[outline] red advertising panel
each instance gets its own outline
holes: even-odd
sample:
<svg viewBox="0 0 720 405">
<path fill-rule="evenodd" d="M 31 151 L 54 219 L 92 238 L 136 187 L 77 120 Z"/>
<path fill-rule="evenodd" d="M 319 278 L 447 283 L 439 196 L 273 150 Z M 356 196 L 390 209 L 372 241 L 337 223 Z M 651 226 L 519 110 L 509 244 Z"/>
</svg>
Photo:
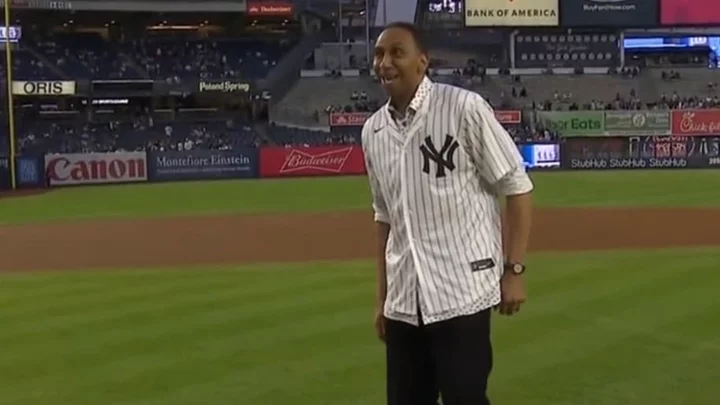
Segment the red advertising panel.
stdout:
<svg viewBox="0 0 720 405">
<path fill-rule="evenodd" d="M 662 25 L 707 25 L 720 24 L 720 3 L 716 0 L 661 0 L 660 5 L 660 19 Z"/>
<path fill-rule="evenodd" d="M 289 2 L 273 1 L 267 2 L 248 2 L 247 10 L 248 16 L 258 16 L 281 17 L 292 17 L 295 11 L 293 3 Z"/>
<path fill-rule="evenodd" d="M 352 113 L 331 113 L 329 117 L 329 126 L 362 126 L 366 120 L 366 119 L 370 117 L 371 113 L 361 112 L 356 112 Z"/>
<path fill-rule="evenodd" d="M 714 109 L 710 110 L 674 110 L 672 113 L 672 135 L 689 136 L 716 135 L 720 135 L 720 109 Z"/>
<path fill-rule="evenodd" d="M 362 174 L 366 173 L 363 153 L 361 146 L 322 146 L 320 147 L 274 147 L 262 148 L 260 152 L 260 177 L 288 177 Z"/>
<path fill-rule="evenodd" d="M 371 113 L 361 112 L 355 112 L 353 113 L 331 113 L 329 117 L 329 124 L 331 127 L 346 126 L 362 126 L 367 118 L 371 115 Z M 519 124 L 522 118 L 521 111 L 509 110 L 499 110 L 494 113 L 501 124 Z"/>
<path fill-rule="evenodd" d="M 147 157 L 146 152 L 115 152 L 113 153 L 66 154 L 53 154 L 45 156 L 45 169 L 51 185 L 71 185 L 140 182 L 147 180 Z"/>
<path fill-rule="evenodd" d="M 495 115 L 498 120 L 501 124 L 517 124 L 521 123 L 521 111 L 509 110 L 496 110 Z"/>
</svg>

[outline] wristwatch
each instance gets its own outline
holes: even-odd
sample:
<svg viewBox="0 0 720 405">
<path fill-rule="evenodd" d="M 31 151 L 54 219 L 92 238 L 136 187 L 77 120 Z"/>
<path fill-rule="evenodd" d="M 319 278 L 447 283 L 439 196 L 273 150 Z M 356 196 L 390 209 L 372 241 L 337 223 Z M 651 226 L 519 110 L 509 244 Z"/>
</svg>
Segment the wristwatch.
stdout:
<svg viewBox="0 0 720 405">
<path fill-rule="evenodd" d="M 513 274 L 518 275 L 523 274 L 526 268 L 527 267 L 523 264 L 514 262 L 509 262 L 504 265 L 505 272 L 506 271 L 510 272 Z"/>
</svg>

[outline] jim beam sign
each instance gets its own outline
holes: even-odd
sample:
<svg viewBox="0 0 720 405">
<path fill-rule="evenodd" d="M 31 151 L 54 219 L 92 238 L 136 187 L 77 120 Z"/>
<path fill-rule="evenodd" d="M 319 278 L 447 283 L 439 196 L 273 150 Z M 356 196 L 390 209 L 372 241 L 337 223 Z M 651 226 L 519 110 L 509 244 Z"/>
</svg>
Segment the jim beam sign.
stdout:
<svg viewBox="0 0 720 405">
<path fill-rule="evenodd" d="M 13 81 L 12 86 L 12 91 L 13 95 L 24 96 L 49 96 L 72 95 L 76 94 L 76 82 L 72 81 Z"/>
<path fill-rule="evenodd" d="M 240 82 L 225 80 L 227 81 L 200 81 L 198 88 L 199 92 L 212 92 L 235 93 L 242 92 L 247 93 L 250 89 L 250 84 L 245 82 Z"/>
</svg>

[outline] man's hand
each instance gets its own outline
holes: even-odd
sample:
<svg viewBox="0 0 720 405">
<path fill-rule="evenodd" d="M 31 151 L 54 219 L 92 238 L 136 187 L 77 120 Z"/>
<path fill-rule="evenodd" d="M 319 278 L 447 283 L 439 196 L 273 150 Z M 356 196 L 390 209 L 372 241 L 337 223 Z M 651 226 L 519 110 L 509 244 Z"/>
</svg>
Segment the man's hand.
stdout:
<svg viewBox="0 0 720 405">
<path fill-rule="evenodd" d="M 377 303 L 375 310 L 375 316 L 374 323 L 375 329 L 379 339 L 385 343 L 385 330 L 386 320 L 384 316 L 384 307 L 383 303 Z"/>
<path fill-rule="evenodd" d="M 501 303 L 494 308 L 504 315 L 513 315 L 519 311 L 522 304 L 526 302 L 527 298 L 527 291 L 523 275 L 518 275 L 507 272 L 502 276 L 501 283 Z"/>
</svg>

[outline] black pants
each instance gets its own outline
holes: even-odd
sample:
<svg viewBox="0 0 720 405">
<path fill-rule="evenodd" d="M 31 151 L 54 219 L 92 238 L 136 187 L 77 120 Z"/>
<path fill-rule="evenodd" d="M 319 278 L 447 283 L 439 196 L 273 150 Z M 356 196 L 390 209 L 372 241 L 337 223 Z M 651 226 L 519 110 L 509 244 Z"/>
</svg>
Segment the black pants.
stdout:
<svg viewBox="0 0 720 405">
<path fill-rule="evenodd" d="M 386 329 L 387 391 L 387 405 L 436 405 L 440 394 L 444 405 L 491 405 L 486 393 L 488 380 L 492 367 L 492 349 L 490 337 L 490 328 L 491 308 L 479 313 L 417 327 L 403 322 L 387 320 Z"/>
</svg>

